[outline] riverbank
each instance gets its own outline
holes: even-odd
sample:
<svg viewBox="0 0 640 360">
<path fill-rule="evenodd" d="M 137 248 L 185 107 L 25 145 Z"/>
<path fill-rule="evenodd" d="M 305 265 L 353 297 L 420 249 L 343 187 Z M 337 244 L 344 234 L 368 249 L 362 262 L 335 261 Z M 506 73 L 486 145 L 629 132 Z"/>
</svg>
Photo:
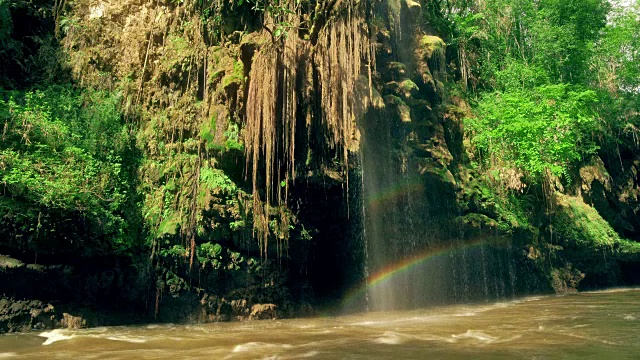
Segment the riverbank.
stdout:
<svg viewBox="0 0 640 360">
<path fill-rule="evenodd" d="M 204 324 L 159 324 L 95 328 L 91 329 L 43 331 L 0 336 L 0 357 L 28 359 L 56 358 L 93 359 L 161 359 L 182 358 L 199 359 L 224 358 L 230 360 L 264 358 L 295 359 L 305 358 L 330 359 L 423 359 L 427 353 L 430 357 L 448 360 L 509 358 L 514 359 L 549 358 L 578 359 L 635 359 L 640 349 L 640 312 L 637 305 L 640 300 L 640 292 L 636 289 L 616 289 L 609 291 L 580 293 L 557 296 L 530 297 L 502 302 L 438 307 L 418 310 L 364 313 L 347 316 L 253 322 Z"/>
<path fill-rule="evenodd" d="M 156 303 L 146 301 L 153 290 L 143 276 L 144 272 L 138 272 L 124 261 L 91 261 L 83 263 L 48 266 L 24 263 L 14 258 L 2 255 L 0 261 L 0 333 L 23 332 L 48 329 L 73 329 L 146 323 L 195 322 L 203 323 L 271 319 L 312 315 L 314 310 L 308 301 L 280 303 L 260 302 L 254 295 L 249 287 L 243 292 L 227 293 L 227 297 L 203 292 L 189 292 L 176 297 L 169 295 L 158 298 Z M 279 293 L 286 292 L 285 288 L 277 289 L 275 283 L 273 292 Z"/>
</svg>

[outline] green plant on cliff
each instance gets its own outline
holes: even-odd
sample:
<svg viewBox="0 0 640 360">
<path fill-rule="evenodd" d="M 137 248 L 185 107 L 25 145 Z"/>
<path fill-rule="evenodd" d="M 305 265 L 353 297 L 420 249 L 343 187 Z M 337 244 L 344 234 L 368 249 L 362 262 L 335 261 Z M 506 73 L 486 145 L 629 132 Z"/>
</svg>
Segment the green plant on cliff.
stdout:
<svg viewBox="0 0 640 360">
<path fill-rule="evenodd" d="M 633 164 L 638 162 L 640 117 L 637 110 L 640 104 L 638 55 L 640 51 L 640 2 L 634 0 L 624 7 L 604 0 L 540 0 L 493 0 L 482 2 L 460 0 L 436 1 L 427 3 L 425 8 L 430 20 L 441 32 L 446 43 L 450 74 L 455 77 L 472 107 L 464 120 L 468 154 L 480 185 L 466 184 L 461 197 L 469 219 L 481 219 L 486 222 L 496 221 L 501 230 L 510 231 L 520 227 L 516 224 L 526 223 L 530 245 L 529 258 L 538 264 L 546 274 L 554 274 L 549 281 L 559 288 L 577 287 L 581 280 L 589 287 L 616 283 L 620 261 L 638 261 L 637 244 L 626 240 L 612 229 L 613 222 L 626 224 L 625 233 L 637 237 L 637 229 L 631 230 L 630 224 L 639 208 L 636 200 L 630 200 L 631 188 L 637 189 Z M 602 197 L 607 199 L 594 203 L 592 190 L 582 177 L 582 167 L 594 157 L 603 160 L 610 182 L 619 184 L 619 190 L 604 186 Z M 582 194 L 585 200 L 569 197 Z"/>
<path fill-rule="evenodd" d="M 563 84 L 557 85 L 545 85 L 529 89 L 508 88 L 505 92 L 486 93 L 478 103 L 477 116 L 467 120 L 467 129 L 472 132 L 471 138 L 482 160 L 491 161 L 493 156 L 497 156 L 502 160 L 524 171 L 536 179 L 540 179 L 547 169 L 554 175 L 568 179 L 570 166 L 584 156 L 593 154 L 597 149 L 594 139 L 599 129 L 597 115 L 594 110 L 594 105 L 597 99 L 595 92 Z"/>
<path fill-rule="evenodd" d="M 637 116 L 630 108 L 638 104 L 637 86 L 638 70 L 636 56 L 640 45 L 637 34 L 639 21 L 633 10 L 639 8 L 637 3 L 626 9 L 618 8 L 612 13 L 608 25 L 605 21 L 611 5 L 603 0 L 591 0 L 586 2 L 548 0 L 535 3 L 527 0 L 494 0 L 481 4 L 470 4 L 460 1 L 463 10 L 456 13 L 444 13 L 452 22 L 448 27 L 452 35 L 471 32 L 492 35 L 482 38 L 477 36 L 473 49 L 473 56 L 468 57 L 471 74 L 461 74 L 463 79 L 475 78 L 481 86 L 477 91 L 476 114 L 465 122 L 471 141 L 481 162 L 500 162 L 512 165 L 539 181 L 541 172 L 548 170 L 554 175 L 567 178 L 572 168 L 604 145 L 614 143 L 637 131 Z M 478 14 L 473 22 L 453 22 L 457 14 Z"/>
<path fill-rule="evenodd" d="M 293 28 L 293 24 L 287 20 L 288 15 L 295 14 L 291 7 L 292 2 L 288 0 L 246 0 L 247 3 L 251 4 L 253 10 L 263 14 L 274 22 L 270 24 L 265 22 L 264 26 L 269 30 L 274 38 L 277 39 L 282 36 L 286 37 L 289 31 Z M 241 5 L 246 1 L 244 0 L 237 0 L 238 5 Z M 299 0 L 295 2 L 296 6 L 300 4 Z"/>
<path fill-rule="evenodd" d="M 67 246 L 86 253 L 99 252 L 127 252 L 135 245 L 136 234 L 129 232 L 127 220 L 134 218 L 135 207 L 128 209 L 131 198 L 128 194 L 132 175 L 128 163 L 132 162 L 128 129 L 123 123 L 118 108 L 119 99 L 116 95 L 92 90 L 80 91 L 69 86 L 53 86 L 41 90 L 22 92 L 0 92 L 0 121 L 3 125 L 2 140 L 0 144 L 0 186 L 2 190 L 0 217 L 4 235 L 22 239 L 30 250 L 37 252 L 43 249 L 51 249 L 57 246 Z M 82 236 L 84 240 L 78 242 L 77 236 Z"/>
</svg>

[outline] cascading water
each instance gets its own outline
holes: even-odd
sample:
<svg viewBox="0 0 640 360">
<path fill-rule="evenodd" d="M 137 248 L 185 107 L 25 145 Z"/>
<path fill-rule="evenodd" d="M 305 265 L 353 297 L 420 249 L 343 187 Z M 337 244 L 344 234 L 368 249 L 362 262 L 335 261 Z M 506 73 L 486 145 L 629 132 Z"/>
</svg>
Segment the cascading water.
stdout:
<svg viewBox="0 0 640 360">
<path fill-rule="evenodd" d="M 376 35 L 383 45 L 377 54 L 376 64 L 379 75 L 381 105 L 373 105 L 361 122 L 362 141 L 361 153 L 364 225 L 364 236 L 367 248 L 367 289 L 368 307 L 372 310 L 389 310 L 468 301 L 481 301 L 513 297 L 516 291 L 516 272 L 512 248 L 507 240 L 488 237 L 466 236 L 454 220 L 461 215 L 456 205 L 455 181 L 442 159 L 450 158 L 442 116 L 437 110 L 443 100 L 441 85 L 445 81 L 443 44 L 437 37 L 425 35 L 418 22 L 420 11 L 419 5 L 412 2 L 391 0 L 380 5 L 375 14 L 388 26 Z"/>
<path fill-rule="evenodd" d="M 363 152 L 364 224 L 364 234 L 368 256 L 368 288 L 369 308 L 373 310 L 388 310 L 440 304 L 512 297 L 515 292 L 515 274 L 512 250 L 507 241 L 500 242 L 494 239 L 469 239 L 460 235 L 453 220 L 457 215 L 448 202 L 454 201 L 453 194 L 441 186 L 433 176 L 419 174 L 416 170 L 416 162 L 409 153 L 405 160 L 394 145 L 398 142 L 390 130 L 397 127 L 390 123 L 394 119 L 382 118 L 368 120 L 374 123 L 364 126 Z"/>
<path fill-rule="evenodd" d="M 254 225 L 260 237 L 261 250 L 266 256 L 270 219 L 275 209 L 284 213 L 290 187 L 296 186 L 296 174 L 306 168 L 307 174 L 320 173 L 343 184 L 343 189 L 361 189 L 353 183 L 360 181 L 363 187 L 357 205 L 363 204 L 362 236 L 367 244 L 362 254 L 349 253 L 353 264 L 362 264 L 362 272 L 368 280 L 368 291 L 358 304 L 368 301 L 368 307 L 374 310 L 418 307 L 426 305 L 510 296 L 514 292 L 512 264 L 509 248 L 462 235 L 452 220 L 459 216 L 456 200 L 455 179 L 448 168 L 452 163 L 441 109 L 444 97 L 445 45 L 440 38 L 425 34 L 420 5 L 410 0 L 389 0 L 369 3 L 348 1 L 316 10 L 326 18 L 325 25 L 312 28 L 306 42 L 292 36 L 283 40 L 280 47 L 267 43 L 256 49 L 250 71 L 247 98 L 247 123 L 245 128 L 247 167 L 252 176 Z M 330 248 L 321 252 L 332 258 L 345 258 L 345 254 L 336 256 Z M 291 22 L 300 21 L 293 8 L 289 15 Z M 359 236 L 350 236 L 350 244 L 359 243 Z M 359 147 L 361 160 L 351 159 Z M 358 167 L 362 170 L 354 178 L 353 169 Z M 333 288 L 342 287 L 334 281 Z M 343 243 L 339 249 L 349 249 Z M 316 272 L 318 278 L 327 275 Z"/>
</svg>

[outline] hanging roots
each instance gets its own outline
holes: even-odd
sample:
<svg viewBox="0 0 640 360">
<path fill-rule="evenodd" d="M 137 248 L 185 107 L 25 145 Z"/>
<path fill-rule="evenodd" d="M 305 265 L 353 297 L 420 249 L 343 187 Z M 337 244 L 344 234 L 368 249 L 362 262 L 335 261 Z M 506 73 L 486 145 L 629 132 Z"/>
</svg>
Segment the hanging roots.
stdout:
<svg viewBox="0 0 640 360">
<path fill-rule="evenodd" d="M 265 257 L 268 241 L 270 215 L 275 215 L 276 209 L 286 208 L 289 185 L 295 180 L 296 122 L 298 114 L 307 114 L 305 131 L 315 128 L 323 129 L 321 136 L 326 147 L 340 156 L 345 176 L 347 172 L 349 151 L 357 151 L 359 144 L 359 134 L 356 121 L 369 104 L 370 95 L 371 81 L 371 68 L 373 61 L 373 49 L 369 37 L 364 5 L 353 1 L 339 2 L 319 34 L 317 44 L 312 48 L 309 41 L 300 39 L 296 31 L 292 30 L 285 39 L 264 45 L 254 55 L 250 73 L 246 110 L 245 137 L 246 141 L 247 171 L 252 177 L 254 206 L 254 227 L 259 239 L 261 251 Z M 301 13 L 294 9 L 287 20 L 295 29 L 300 26 Z M 315 92 L 307 91 L 308 84 L 314 84 Z M 367 76 L 362 76 L 363 69 L 368 69 Z M 314 122 L 321 122 L 321 127 L 314 127 Z"/>
</svg>

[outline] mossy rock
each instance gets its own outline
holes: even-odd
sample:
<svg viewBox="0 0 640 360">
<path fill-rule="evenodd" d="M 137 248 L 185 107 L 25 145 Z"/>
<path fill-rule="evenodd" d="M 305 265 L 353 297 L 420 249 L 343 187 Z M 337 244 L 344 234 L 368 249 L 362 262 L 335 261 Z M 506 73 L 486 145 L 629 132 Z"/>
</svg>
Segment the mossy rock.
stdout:
<svg viewBox="0 0 640 360">
<path fill-rule="evenodd" d="M 455 222 L 466 227 L 470 227 L 474 229 L 496 229 L 498 225 L 497 221 L 494 219 L 492 219 L 486 215 L 478 213 L 470 213 L 465 215 L 457 217 Z"/>
<path fill-rule="evenodd" d="M 584 287 L 588 288 L 619 285 L 621 280 L 620 261 L 635 262 L 640 262 L 640 244 L 629 240 L 623 239 L 599 213 L 595 208 L 583 202 L 581 198 L 556 193 L 556 209 L 551 218 L 554 237 L 562 247 L 562 257 L 577 269 L 585 274 Z"/>
<path fill-rule="evenodd" d="M 450 170 L 446 167 L 435 166 L 428 164 L 429 165 L 420 166 L 419 172 L 423 175 L 428 174 L 435 175 L 438 179 L 444 183 L 455 186 L 458 184 Z"/>
<path fill-rule="evenodd" d="M 419 45 L 426 59 L 430 59 L 434 56 L 439 56 L 444 54 L 446 47 L 446 43 L 440 37 L 429 35 L 425 35 L 420 38 Z"/>
<path fill-rule="evenodd" d="M 400 97 L 392 95 L 388 95 L 384 97 L 385 104 L 393 108 L 397 109 L 397 113 L 398 117 L 402 122 L 407 123 L 411 123 L 411 111 L 409 107 Z"/>
<path fill-rule="evenodd" d="M 574 268 L 573 268 L 571 264 L 565 264 L 565 267 L 555 268 L 552 269 L 550 275 L 551 285 L 555 292 L 560 294 L 567 293 L 576 292 L 579 284 L 584 278 L 585 274 Z"/>
<path fill-rule="evenodd" d="M 606 247 L 611 248 L 621 240 L 619 236 L 611 226 L 600 215 L 595 208 L 583 202 L 581 198 L 569 196 L 562 194 L 556 194 L 557 210 L 552 219 L 554 230 L 566 245 L 585 246 L 592 248 L 597 248 Z"/>
<path fill-rule="evenodd" d="M 8 256 L 0 255 L 0 269 L 10 269 L 23 267 L 25 264 L 19 260 L 12 258 Z"/>
<path fill-rule="evenodd" d="M 388 82 L 385 86 L 386 90 L 395 94 L 401 96 L 405 99 L 409 99 L 416 95 L 419 91 L 419 87 L 410 79 L 405 79 L 399 82 L 393 81 Z"/>
<path fill-rule="evenodd" d="M 405 75 L 407 68 L 406 70 L 406 65 L 404 64 L 405 63 L 392 61 L 387 63 L 388 72 L 389 70 L 394 76 L 399 77 Z"/>
<path fill-rule="evenodd" d="M 419 14 L 420 11 L 422 7 L 419 2 L 418 2 L 411 0 L 405 0 L 404 2 L 408 9 L 415 13 Z"/>
<path fill-rule="evenodd" d="M 406 79 L 399 83 L 399 87 L 400 89 L 407 98 L 411 97 L 420 90 L 419 89 L 418 87 L 412 80 Z"/>
<path fill-rule="evenodd" d="M 226 72 L 222 80 L 221 84 L 223 89 L 228 90 L 232 86 L 239 88 L 244 82 L 244 66 L 242 62 L 238 60 L 234 62 L 233 67 L 230 71 Z"/>
<path fill-rule="evenodd" d="M 592 185 L 594 181 L 601 183 L 606 190 L 610 190 L 611 188 L 609 180 L 610 176 L 606 169 L 606 167 L 604 163 L 600 157 L 595 156 L 586 164 L 579 169 L 582 190 L 588 192 L 592 190 Z"/>
</svg>

